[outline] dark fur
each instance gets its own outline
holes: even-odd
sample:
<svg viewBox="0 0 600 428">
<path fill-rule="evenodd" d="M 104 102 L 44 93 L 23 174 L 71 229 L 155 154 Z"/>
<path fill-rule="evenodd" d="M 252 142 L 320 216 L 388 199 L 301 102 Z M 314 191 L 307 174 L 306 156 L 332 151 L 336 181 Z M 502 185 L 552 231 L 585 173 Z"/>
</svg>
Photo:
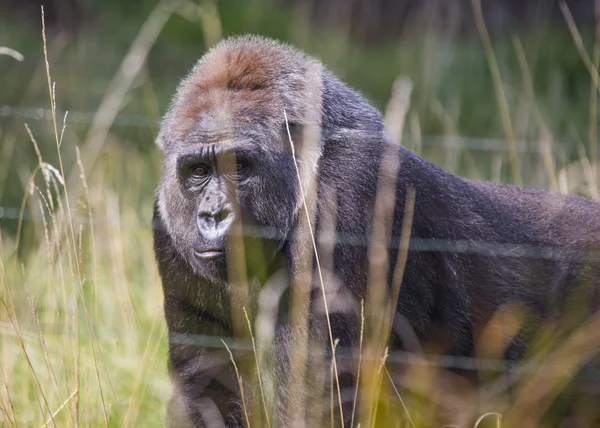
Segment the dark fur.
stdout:
<svg viewBox="0 0 600 428">
<path fill-rule="evenodd" d="M 210 398 L 229 426 L 243 424 L 237 381 L 225 349 L 194 343 L 199 336 L 232 337 L 232 329 L 231 302 L 224 267 L 198 264 L 192 255 L 198 210 L 213 203 L 208 196 L 183 185 L 177 162 L 185 151 L 236 144 L 257 155 L 256 177 L 236 191 L 213 189 L 213 196 L 237 202 L 246 227 L 277 232 L 260 248 L 269 264 L 268 269 L 250 273 L 251 290 L 256 294 L 277 270 L 296 274 L 299 254 L 311 247 L 307 236 L 295 228 L 302 214 L 297 178 L 284 125 L 284 108 L 291 122 L 303 128 L 296 138 L 302 180 L 307 191 L 316 177 L 318 192 L 316 225 L 320 225 L 335 201 L 337 242 L 331 266 L 341 296 L 352 302 L 349 312 L 332 314 L 333 333 L 343 347 L 356 345 L 358 331 L 357 304 L 366 294 L 368 265 L 367 250 L 378 183 L 394 180 L 396 199 L 389 256 L 391 273 L 397 256 L 407 190 L 414 187 L 416 194 L 411 244 L 397 308 L 423 342 L 434 342 L 438 350 L 461 356 L 473 355 L 476 335 L 501 305 L 516 301 L 528 308 L 532 322 L 507 349 L 506 358 L 517 359 L 524 355 L 524 340 L 535 331 L 535 322 L 563 316 L 569 304 L 565 298 L 575 288 L 586 296 L 587 307 L 577 308 L 584 316 L 597 308 L 599 274 L 593 259 L 600 243 L 600 205 L 595 201 L 543 191 L 467 180 L 447 173 L 386 138 L 381 115 L 360 96 L 310 58 L 288 46 L 254 36 L 227 40 L 205 55 L 182 84 L 167 115 L 158 140 L 165 153 L 164 170 L 155 212 L 155 250 L 165 294 L 165 310 L 170 338 L 170 364 L 177 392 L 169 416 L 172 426 L 179 425 L 178 411 L 199 427 L 210 408 L 206 399 Z M 290 364 L 285 355 L 294 336 L 282 308 L 275 334 L 275 346 L 280 373 Z M 291 423 L 284 411 L 289 400 L 284 386 L 280 385 L 276 417 L 280 426 Z M 381 169 L 382 159 L 400 162 L 397 178 Z M 391 339 L 392 349 L 404 347 L 398 330 Z M 321 325 L 313 303 L 313 330 Z M 318 143 L 314 146 L 303 142 L 316 135 Z M 342 381 L 351 387 L 352 376 Z"/>
</svg>

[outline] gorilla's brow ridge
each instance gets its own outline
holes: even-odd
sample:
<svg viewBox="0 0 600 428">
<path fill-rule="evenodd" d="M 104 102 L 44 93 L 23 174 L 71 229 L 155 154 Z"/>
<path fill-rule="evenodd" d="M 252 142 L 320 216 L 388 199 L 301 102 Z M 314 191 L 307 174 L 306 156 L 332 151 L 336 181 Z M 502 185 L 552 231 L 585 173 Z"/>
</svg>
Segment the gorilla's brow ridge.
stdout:
<svg viewBox="0 0 600 428">
<path fill-rule="evenodd" d="M 227 127 L 221 126 L 216 130 L 209 130 L 205 129 L 200 126 L 196 126 L 195 129 L 188 130 L 184 138 L 180 140 L 182 144 L 223 144 L 234 140 L 247 143 L 253 143 L 256 137 L 262 137 L 269 132 L 269 127 L 263 123 L 252 120 L 239 121 L 236 126 L 229 126 Z M 285 122 L 280 125 L 285 128 Z"/>
<path fill-rule="evenodd" d="M 217 157 L 226 156 L 230 155 L 240 157 L 252 157 L 256 151 L 249 148 L 244 145 L 239 145 L 234 143 L 230 145 L 210 144 L 195 146 L 181 153 L 178 158 L 180 164 L 206 159 L 213 161 L 216 161 Z"/>
</svg>

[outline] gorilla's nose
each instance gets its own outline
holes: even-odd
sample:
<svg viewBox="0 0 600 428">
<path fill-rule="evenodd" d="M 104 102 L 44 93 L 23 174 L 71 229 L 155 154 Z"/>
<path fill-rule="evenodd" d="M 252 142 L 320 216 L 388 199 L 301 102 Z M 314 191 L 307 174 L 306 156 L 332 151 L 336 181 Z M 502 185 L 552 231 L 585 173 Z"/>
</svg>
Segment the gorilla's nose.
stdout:
<svg viewBox="0 0 600 428">
<path fill-rule="evenodd" d="M 222 206 L 214 209 L 205 210 L 198 213 L 197 221 L 198 229 L 204 232 L 224 233 L 229 227 L 233 220 L 233 210 L 226 206 Z"/>
</svg>

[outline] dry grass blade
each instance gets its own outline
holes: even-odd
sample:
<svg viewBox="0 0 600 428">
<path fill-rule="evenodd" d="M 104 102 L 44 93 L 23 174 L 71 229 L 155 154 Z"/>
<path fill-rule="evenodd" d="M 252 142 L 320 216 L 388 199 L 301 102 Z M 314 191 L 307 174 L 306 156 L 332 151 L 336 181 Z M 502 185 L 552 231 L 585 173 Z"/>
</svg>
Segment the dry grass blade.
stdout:
<svg viewBox="0 0 600 428">
<path fill-rule="evenodd" d="M 135 400 L 135 398 L 139 391 L 143 380 L 143 374 L 147 367 L 148 360 L 151 354 L 151 346 L 158 342 L 153 338 L 158 327 L 158 317 L 156 317 L 153 323 L 149 334 L 149 338 L 146 344 L 139 366 L 139 370 L 136 376 L 134 385 L 132 389 L 131 398 L 129 405 L 125 414 L 125 418 L 123 426 L 132 426 L 135 422 L 139 408 L 136 409 L 136 403 L 139 407 L 139 401 Z"/>
<path fill-rule="evenodd" d="M 230 359 L 234 367 L 239 387 L 245 416 L 247 425 L 248 428 L 250 428 L 250 421 L 247 409 L 245 398 L 243 385 L 243 381 L 240 374 L 236 363 L 232 353 L 229 347 L 222 338 L 221 341 L 227 350 L 230 356 Z"/>
<path fill-rule="evenodd" d="M 578 52 L 589 73 L 596 91 L 600 91 L 598 75 L 598 69 L 590 57 L 586 50 L 580 33 L 576 25 L 573 17 L 568 6 L 564 1 L 560 1 L 559 4 L 564 17 Z"/>
<path fill-rule="evenodd" d="M 108 417 L 96 355 L 93 330 L 91 326 L 91 322 L 86 303 L 83 288 L 83 279 L 79 256 L 77 258 L 76 247 L 77 249 L 74 227 L 67 186 L 64 185 L 66 214 L 72 248 L 71 249 L 74 253 L 75 268 L 77 275 L 76 281 L 83 309 L 86 324 L 89 334 L 89 339 L 94 361 L 96 378 L 100 394 L 105 425 L 108 426 Z M 56 115 L 56 104 L 54 86 L 51 79 L 47 48 L 46 31 L 43 6 L 41 7 L 42 27 L 42 31 L 44 58 L 46 69 L 46 74 L 52 111 L 52 120 L 54 129 L 56 146 L 61 177 L 65 178 L 64 168 L 60 148 L 61 140 L 59 136 Z M 119 417 L 121 416 L 117 406 Z"/>
<path fill-rule="evenodd" d="M 520 163 L 517 150 L 515 137 L 507 101 L 501 76 L 498 64 L 490 37 L 486 27 L 481 6 L 481 0 L 472 0 L 473 7 L 476 25 L 483 45 L 493 82 L 502 121 L 505 137 L 507 141 L 512 165 L 513 177 L 515 184 L 523 185 Z"/>
<path fill-rule="evenodd" d="M 38 403 L 39 408 L 42 415 L 45 414 L 40 398 L 41 397 L 48 412 L 52 412 L 47 399 L 44 393 L 41 383 L 32 363 L 26 348 L 19 328 L 15 318 L 11 316 L 9 308 L 4 299 L 0 296 L 0 302 L 4 308 L 11 324 L 16 333 L 16 336 L 24 356 L 27 362 L 28 367 L 37 387 Z M 50 417 L 52 423 L 56 428 L 56 424 L 52 414 Z M 14 308 L 14 304 L 10 305 Z"/>
<path fill-rule="evenodd" d="M 406 195 L 403 221 L 397 258 L 392 278 L 391 290 L 390 295 L 384 306 L 384 315 L 375 333 L 375 344 L 384 345 L 388 343 L 389 338 L 391 331 L 398 301 L 408 253 L 414 213 L 415 199 L 415 188 L 409 188 Z M 384 364 L 387 357 L 387 347 L 379 369 L 378 378 L 378 386 L 375 391 L 378 397 L 381 386 L 383 380 L 381 375 L 383 370 L 388 371 Z M 412 424 L 412 420 L 408 414 L 408 410 L 405 406 L 399 393 L 396 389 L 392 381 L 392 384 Z M 376 407 L 371 407 L 372 414 L 371 419 L 373 426 L 375 423 L 376 411 Z M 372 406 L 377 406 L 378 399 L 374 399 Z M 375 352 L 380 353 L 377 349 Z"/>
<path fill-rule="evenodd" d="M 0 415 L 7 425 L 11 426 L 15 426 L 15 422 L 14 421 L 11 417 L 6 410 L 4 406 L 0 405 Z"/>
<path fill-rule="evenodd" d="M 6 399 L 8 402 L 8 409 L 10 409 L 10 415 L 6 408 L 2 407 L 3 412 L 5 420 L 14 426 L 17 426 L 15 411 L 14 406 L 9 389 L 4 373 L 0 365 L 0 376 L 2 379 L 2 384 L 4 388 L 5 392 Z"/>
<path fill-rule="evenodd" d="M 416 427 L 404 402 L 404 401 L 401 396 L 386 366 L 384 369 L 386 373 L 392 387 L 395 393 L 399 400 L 411 426 L 414 428 L 416 428 Z"/>
<path fill-rule="evenodd" d="M 396 203 L 396 185 L 401 163 L 401 157 L 395 145 L 386 145 L 379 167 L 373 215 L 367 252 L 368 263 L 366 299 L 366 327 L 367 335 L 364 350 L 367 360 L 373 362 L 385 359 L 387 342 L 385 338 L 388 328 L 385 322 L 390 293 L 388 280 L 389 264 L 389 240 L 393 230 L 394 214 Z M 361 376 L 364 380 L 364 384 L 361 390 L 360 411 L 361 422 L 369 428 L 375 424 L 376 409 L 381 390 L 382 380 L 381 364 L 367 364 L 360 368 L 365 372 Z M 380 316 L 383 308 L 384 315 Z"/>
<path fill-rule="evenodd" d="M 380 402 L 380 396 L 382 388 L 383 382 L 383 373 L 386 368 L 386 362 L 389 355 L 389 348 L 386 346 L 381 357 L 377 366 L 376 374 L 375 379 L 377 387 L 375 389 L 375 397 L 374 404 L 371 409 L 371 412 L 369 416 L 370 424 L 371 428 L 374 428 L 378 425 L 376 425 L 378 413 L 378 409 Z"/>
<path fill-rule="evenodd" d="M 45 64 L 47 81 L 49 92 L 51 104 L 52 119 L 54 130 L 55 138 L 58 145 L 59 139 L 56 117 L 55 89 L 55 87 L 51 80 L 49 62 L 48 57 L 47 44 L 45 22 L 44 9 L 42 5 L 41 7 L 42 30 L 44 58 Z"/>
<path fill-rule="evenodd" d="M 478 428 L 479 424 L 486 418 L 490 416 L 495 416 L 496 418 L 496 428 L 500 428 L 501 426 L 501 422 L 502 416 L 500 413 L 494 412 L 489 412 L 480 416 L 476 421 L 474 425 L 474 428 Z"/>
<path fill-rule="evenodd" d="M 257 374 L 263 407 L 265 413 L 266 423 L 268 428 L 271 427 L 270 423 L 269 414 L 264 391 L 262 380 L 262 376 L 258 359 L 257 350 L 254 335 L 252 329 L 251 323 L 249 318 L 245 306 L 243 310 L 248 326 L 255 358 Z"/>
<path fill-rule="evenodd" d="M 596 313 L 582 326 L 577 329 L 563 340 L 558 348 L 548 355 L 544 355 L 544 370 L 534 370 L 532 375 L 524 381 L 510 411 L 506 416 L 508 420 L 507 426 L 539 426 L 542 417 L 551 406 L 558 395 L 586 363 L 596 356 L 600 345 L 600 314 Z M 558 370 L 552 371 L 552 368 L 561 368 Z"/>
<path fill-rule="evenodd" d="M 329 316 L 329 310 L 324 282 L 319 258 L 317 248 L 314 231 L 310 221 L 308 221 L 308 227 L 316 262 L 318 275 L 324 303 L 324 307 L 327 323 L 330 344 L 333 351 L 335 344 Z M 302 204 L 305 211 L 305 215 L 310 219 L 310 215 L 299 169 L 296 158 L 295 147 L 291 135 L 286 111 L 283 110 L 288 138 L 291 147 L 293 160 L 297 175 L 302 200 Z M 344 423 L 341 393 L 337 363 L 334 355 L 332 362 L 334 373 L 336 379 L 337 395 L 342 427 L 344 427 Z"/>
<path fill-rule="evenodd" d="M 414 215 L 416 191 L 413 187 L 409 187 L 406 196 L 403 221 L 399 247 L 396 263 L 394 269 L 392 280 L 391 294 L 388 304 L 384 325 L 388 325 L 388 329 L 384 339 L 386 343 L 389 338 L 398 301 L 406 264 L 408 256 L 410 240 Z"/>
<path fill-rule="evenodd" d="M 6 267 L 0 251 L 0 267 L 3 273 L 3 281 L 5 284 L 10 306 L 6 302 L 2 296 L 0 296 L 0 302 L 5 310 L 5 314 L 14 330 L 20 347 L 26 360 L 28 369 L 33 379 L 37 388 L 37 392 L 36 396 L 39 409 L 42 415 L 45 413 L 40 398 L 44 401 L 45 408 L 50 412 L 50 406 L 42 388 L 41 383 L 31 361 L 29 354 L 26 349 L 22 334 L 20 329 L 15 311 L 15 305 L 8 279 L 6 277 Z M 28 189 L 33 187 L 33 179 L 42 166 L 38 165 L 32 174 L 28 187 Z M 25 193 L 19 218 L 19 225 L 22 225 L 24 205 L 28 192 Z M 18 245 L 18 235 L 15 245 L 15 267 L 16 269 Z M 51 420 L 54 426 L 57 426 L 52 415 Z M 17 231 L 20 232 L 19 226 Z"/>
<path fill-rule="evenodd" d="M 600 25 L 598 21 L 598 15 L 596 15 L 596 30 L 593 53 L 593 58 L 590 57 L 584 45 L 583 40 L 572 15 L 568 6 L 564 1 L 558 2 L 580 57 L 589 72 L 591 80 L 590 103 L 590 121 L 589 144 L 591 162 L 594 169 L 593 175 L 596 177 L 598 156 L 597 151 L 597 143 L 596 139 L 597 135 L 597 95 L 600 91 L 600 82 L 598 72 L 598 64 L 600 60 Z M 596 8 L 598 8 L 598 2 L 596 2 Z"/>
<path fill-rule="evenodd" d="M 154 8 L 144 23 L 137 36 L 108 87 L 107 91 L 94 117 L 92 125 L 87 134 L 85 148 L 82 163 L 86 170 L 90 170 L 98 157 L 115 118 L 122 105 L 125 96 L 140 73 L 152 46 L 179 2 L 178 0 L 163 0 Z M 77 173 L 75 170 L 67 181 L 70 186 L 77 184 Z"/>
<path fill-rule="evenodd" d="M 218 5 L 216 0 L 207 0 L 209 1 L 204 1 L 199 4 L 193 1 L 185 1 L 178 10 L 178 13 L 185 18 L 192 22 L 200 22 L 205 46 L 207 49 L 216 44 L 222 39 L 223 31 Z"/>
<path fill-rule="evenodd" d="M 446 163 L 448 171 L 456 171 L 459 159 L 459 153 L 463 156 L 468 163 L 469 169 L 474 179 L 480 179 L 482 175 L 476 160 L 471 152 L 467 150 L 464 138 L 460 136 L 459 124 L 451 112 L 444 106 L 440 100 L 436 98 L 433 101 L 432 111 L 439 119 L 444 124 L 445 134 L 452 138 L 454 145 L 448 147 L 449 155 L 451 155 Z M 414 125 L 416 129 L 417 145 L 415 149 L 419 150 L 419 138 L 418 123 Z"/>
<path fill-rule="evenodd" d="M 335 361 L 336 357 L 336 350 L 339 343 L 339 339 L 336 339 L 333 346 L 332 351 L 332 363 L 330 369 L 330 417 L 330 423 L 332 428 L 335 428 L 334 408 L 334 386 L 333 388 L 335 374 L 334 369 L 333 361 Z M 342 422 L 343 425 L 343 419 Z M 337 383 L 337 378 L 336 381 Z"/>
<path fill-rule="evenodd" d="M 386 128 L 393 138 L 394 138 L 398 141 L 402 141 L 402 134 L 404 127 L 404 123 L 410 104 L 410 97 L 413 87 L 412 83 L 407 77 L 399 76 L 395 81 L 393 85 L 391 98 L 386 109 L 384 119 Z"/>
<path fill-rule="evenodd" d="M 73 398 L 78 392 L 76 388 L 71 394 L 62 404 L 58 409 L 53 412 L 51 416 L 52 418 L 56 417 L 59 413 Z M 48 419 L 42 426 L 41 428 L 46 428 L 44 427 L 48 426 L 52 419 Z"/>
<path fill-rule="evenodd" d="M 63 120 L 63 126 L 61 130 L 58 146 L 60 147 L 62 144 L 63 139 L 65 130 L 66 130 L 67 124 L 68 111 L 65 111 L 65 114 Z"/>
<path fill-rule="evenodd" d="M 359 359 L 357 371 L 357 376 L 353 401 L 353 406 L 350 427 L 351 428 L 354 426 L 354 421 L 356 410 L 357 404 L 358 394 L 360 383 L 361 365 L 362 367 L 363 350 L 364 328 L 365 321 L 364 308 L 364 298 L 361 302 L 361 323 L 359 343 Z"/>
<path fill-rule="evenodd" d="M 527 58 L 521 42 L 516 36 L 513 40 L 513 44 L 521 71 L 525 92 L 531 104 L 534 116 L 541 135 L 542 155 L 544 164 L 550 183 L 550 190 L 558 191 L 558 182 L 556 169 L 552 152 L 552 136 L 543 120 L 542 116 L 536 101 L 533 86 L 533 82 L 527 61 Z"/>
<path fill-rule="evenodd" d="M 60 397 L 60 388 L 53 365 L 52 364 L 45 339 L 43 333 L 41 325 L 38 314 L 36 310 L 35 305 L 31 296 L 29 296 L 31 310 L 35 324 L 37 332 L 38 338 L 42 351 L 45 363 L 47 368 L 51 375 L 51 379 L 58 394 Z"/>
<path fill-rule="evenodd" d="M 28 183 L 25 189 L 26 190 L 21 201 L 17 225 L 15 248 L 14 252 L 17 256 L 20 247 L 20 243 L 23 225 L 24 213 L 27 201 L 32 189 L 33 189 L 36 176 L 38 172 L 42 171 L 47 184 L 48 184 L 47 180 L 48 178 L 44 169 L 45 164 L 42 159 L 40 151 L 36 141 L 28 125 L 24 125 L 32 143 L 38 159 L 38 164 L 30 175 Z M 52 198 L 48 199 L 52 201 Z M 49 186 L 47 186 L 48 190 Z"/>
<path fill-rule="evenodd" d="M 600 190 L 598 187 L 598 183 L 596 180 L 595 165 L 591 164 L 590 160 L 586 154 L 584 149 L 582 145 L 579 145 L 579 151 L 580 161 L 589 193 L 592 198 L 596 199 L 600 199 Z"/>
<path fill-rule="evenodd" d="M 75 148 L 77 163 L 80 174 L 80 179 L 82 183 L 87 203 L 86 203 L 88 218 L 90 226 L 91 242 L 92 257 L 91 257 L 93 265 L 93 280 L 94 284 L 98 284 L 98 266 L 96 252 L 96 244 L 95 229 L 93 220 L 92 203 L 90 196 L 88 183 L 81 159 L 81 155 L 79 147 L 77 145 Z M 65 124 L 66 122 L 66 113 L 65 115 Z"/>
<path fill-rule="evenodd" d="M 0 46 L 0 55 L 6 55 L 11 57 L 20 62 L 24 61 L 24 56 L 19 52 L 11 48 L 3 46 Z"/>
<path fill-rule="evenodd" d="M 232 325 L 234 337 L 238 339 L 248 339 L 245 322 L 239 309 L 249 307 L 252 314 L 252 306 L 250 302 L 249 282 L 248 278 L 246 257 L 243 236 L 243 229 L 239 207 L 235 203 L 233 207 L 234 213 L 234 220 L 231 226 L 231 230 L 227 237 L 226 252 L 226 263 L 227 275 L 230 286 L 231 311 Z M 234 160 L 230 158 L 228 159 L 218 159 L 219 170 L 227 170 Z M 245 371 L 245 364 L 242 364 L 242 371 Z M 234 183 L 231 185 L 235 188 L 238 184 Z M 237 194 L 237 189 L 235 189 L 233 194 Z"/>
</svg>

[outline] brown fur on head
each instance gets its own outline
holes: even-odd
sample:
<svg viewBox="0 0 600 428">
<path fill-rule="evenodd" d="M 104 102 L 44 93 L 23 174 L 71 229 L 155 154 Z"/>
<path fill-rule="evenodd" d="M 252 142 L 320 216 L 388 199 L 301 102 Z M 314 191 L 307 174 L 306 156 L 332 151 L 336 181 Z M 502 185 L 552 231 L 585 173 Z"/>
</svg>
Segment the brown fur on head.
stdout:
<svg viewBox="0 0 600 428">
<path fill-rule="evenodd" d="M 194 132 L 214 132 L 223 137 L 236 126 L 250 126 L 260 124 L 275 128 L 279 133 L 285 109 L 289 121 L 295 123 L 320 125 L 322 113 L 322 83 L 323 68 L 321 64 L 293 48 L 274 41 L 255 36 L 248 36 L 224 41 L 204 55 L 179 87 L 175 100 L 163 123 L 163 129 L 158 139 L 159 146 L 164 149 L 169 143 L 194 137 Z"/>
</svg>

